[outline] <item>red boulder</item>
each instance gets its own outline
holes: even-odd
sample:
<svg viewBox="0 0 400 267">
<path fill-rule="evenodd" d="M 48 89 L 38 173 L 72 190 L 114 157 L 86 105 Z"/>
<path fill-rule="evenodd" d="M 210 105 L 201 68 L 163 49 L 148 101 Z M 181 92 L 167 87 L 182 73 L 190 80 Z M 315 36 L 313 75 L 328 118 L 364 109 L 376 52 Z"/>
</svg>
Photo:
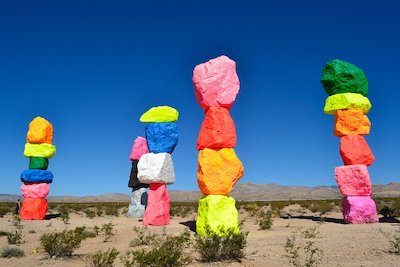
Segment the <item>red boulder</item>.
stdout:
<svg viewBox="0 0 400 267">
<path fill-rule="evenodd" d="M 45 219 L 46 213 L 48 206 L 47 200 L 42 198 L 25 198 L 22 205 L 20 212 L 20 216 L 21 220 L 43 220 Z"/>
<path fill-rule="evenodd" d="M 350 135 L 341 137 L 340 144 L 340 153 L 343 161 L 345 165 L 349 165 L 362 164 L 368 166 L 374 162 L 375 158 L 372 152 L 363 136 L 359 135 Z"/>
</svg>

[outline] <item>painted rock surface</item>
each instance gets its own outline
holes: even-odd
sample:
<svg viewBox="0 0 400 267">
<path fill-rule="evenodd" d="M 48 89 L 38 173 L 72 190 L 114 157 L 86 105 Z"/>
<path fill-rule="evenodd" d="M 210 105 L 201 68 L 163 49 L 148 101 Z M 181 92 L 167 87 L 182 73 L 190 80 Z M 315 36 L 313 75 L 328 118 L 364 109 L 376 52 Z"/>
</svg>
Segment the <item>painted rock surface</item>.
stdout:
<svg viewBox="0 0 400 267">
<path fill-rule="evenodd" d="M 355 110 L 349 109 L 351 110 L 338 110 L 335 114 L 335 120 L 334 135 L 339 137 L 347 135 L 366 135 L 370 133 L 371 124 L 367 116 L 363 114 L 363 110 Z"/>
<path fill-rule="evenodd" d="M 349 165 L 345 166 L 335 167 L 335 177 L 339 187 L 340 192 L 345 196 L 370 196 L 372 193 L 372 188 L 368 171 L 367 166 L 363 165 Z"/>
<path fill-rule="evenodd" d="M 47 170 L 49 162 L 47 158 L 39 157 L 31 157 L 29 163 L 29 169 L 38 169 Z"/>
<path fill-rule="evenodd" d="M 136 190 L 132 190 L 131 197 L 130 195 L 130 200 L 127 215 L 125 216 L 130 217 L 139 217 L 139 218 L 143 217 L 147 203 L 147 193 L 145 188 L 141 188 Z"/>
<path fill-rule="evenodd" d="M 343 136 L 340 140 L 340 154 L 345 165 L 349 165 L 362 164 L 368 166 L 374 162 L 375 158 L 371 150 L 363 136 L 357 135 L 350 135 L 348 136 Z"/>
<path fill-rule="evenodd" d="M 177 123 L 173 122 L 166 122 L 162 123 L 151 123 L 147 124 L 145 128 L 146 136 L 148 147 L 150 152 L 157 153 L 172 153 L 174 149 L 178 142 L 178 138 Z"/>
<path fill-rule="evenodd" d="M 374 223 L 379 222 L 377 212 L 376 205 L 373 199 L 369 196 L 348 196 L 344 197 L 342 201 L 343 213 L 345 223 L 353 224 Z"/>
<path fill-rule="evenodd" d="M 151 184 L 149 189 L 148 196 L 148 201 L 146 209 L 143 218 L 143 225 L 150 225 L 157 226 L 168 225 L 170 222 L 170 200 L 168 192 L 165 184 Z"/>
<path fill-rule="evenodd" d="M 27 198 L 23 200 L 22 206 L 20 212 L 20 216 L 21 220 L 44 220 L 46 216 L 46 213 L 48 206 L 47 200 L 43 198 Z"/>
<path fill-rule="evenodd" d="M 149 184 L 144 184 L 139 181 L 138 176 L 138 169 L 137 167 L 139 160 L 133 160 L 131 169 L 130 178 L 128 183 L 128 187 L 130 187 L 134 190 L 136 190 L 142 188 L 148 188 L 149 186 Z"/>
<path fill-rule="evenodd" d="M 51 171 L 46 170 L 34 169 L 35 170 L 27 169 L 29 170 L 24 170 L 21 174 L 21 181 L 24 183 L 52 183 L 53 177 L 53 175 Z"/>
<path fill-rule="evenodd" d="M 140 122 L 173 122 L 177 121 L 179 116 L 179 112 L 174 108 L 167 106 L 159 106 L 157 107 L 153 107 L 143 114 L 140 118 Z"/>
<path fill-rule="evenodd" d="M 21 187 L 21 191 L 23 198 L 46 198 L 50 190 L 50 188 L 49 184 L 45 183 L 32 183 L 34 184 L 23 183 Z"/>
<path fill-rule="evenodd" d="M 134 144 L 133 144 L 130 156 L 130 160 L 139 160 L 142 155 L 148 153 L 150 153 L 149 152 L 146 139 L 140 136 L 139 136 L 134 140 Z"/>
<path fill-rule="evenodd" d="M 27 143 L 25 144 L 24 155 L 26 157 L 41 157 L 48 158 L 48 159 L 53 157 L 56 151 L 56 147 L 54 145 L 45 143 L 37 144 L 33 144 Z"/>
<path fill-rule="evenodd" d="M 145 184 L 160 183 L 171 184 L 175 182 L 175 176 L 173 162 L 170 154 L 166 153 L 149 153 L 143 155 L 139 161 L 137 166 L 138 168 L 138 178 L 140 182 Z"/>
<path fill-rule="evenodd" d="M 345 109 L 357 109 L 362 110 L 364 114 L 368 113 L 371 108 L 371 104 L 368 98 L 365 97 L 360 94 L 352 93 L 340 93 L 342 94 L 337 94 L 329 96 L 326 100 L 325 104 L 324 111 L 327 114 L 336 114 L 334 113 L 338 110 Z"/>
<path fill-rule="evenodd" d="M 27 135 L 27 142 L 30 143 L 36 144 L 41 143 L 45 143 L 52 144 L 53 134 L 53 127 L 51 123 L 45 119 L 41 117 L 36 117 L 31 121 L 29 125 L 29 129 Z"/>
</svg>

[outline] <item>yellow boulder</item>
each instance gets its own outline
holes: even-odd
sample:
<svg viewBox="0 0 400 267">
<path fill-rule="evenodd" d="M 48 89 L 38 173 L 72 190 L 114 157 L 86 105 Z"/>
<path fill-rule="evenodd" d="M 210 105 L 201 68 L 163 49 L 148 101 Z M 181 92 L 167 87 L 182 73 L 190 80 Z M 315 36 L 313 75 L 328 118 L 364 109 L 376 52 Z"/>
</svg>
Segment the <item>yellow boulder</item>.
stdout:
<svg viewBox="0 0 400 267">
<path fill-rule="evenodd" d="M 155 122 L 173 122 L 177 121 L 179 116 L 179 112 L 174 108 L 167 106 L 158 106 L 150 109 L 143 114 L 140 118 L 140 122 L 148 122 L 146 123 Z"/>
<path fill-rule="evenodd" d="M 39 144 L 33 144 L 27 143 L 25 144 L 24 155 L 26 157 L 30 157 L 28 158 L 35 157 L 39 157 L 48 158 L 48 159 L 53 157 L 56 151 L 56 147 L 54 145 L 45 143 Z"/>
<path fill-rule="evenodd" d="M 41 117 L 38 116 L 31 121 L 29 125 L 29 129 L 27 135 L 27 142 L 32 144 L 36 144 L 45 143 L 52 144 L 53 134 L 53 127 L 51 123 L 45 119 Z"/>
</svg>

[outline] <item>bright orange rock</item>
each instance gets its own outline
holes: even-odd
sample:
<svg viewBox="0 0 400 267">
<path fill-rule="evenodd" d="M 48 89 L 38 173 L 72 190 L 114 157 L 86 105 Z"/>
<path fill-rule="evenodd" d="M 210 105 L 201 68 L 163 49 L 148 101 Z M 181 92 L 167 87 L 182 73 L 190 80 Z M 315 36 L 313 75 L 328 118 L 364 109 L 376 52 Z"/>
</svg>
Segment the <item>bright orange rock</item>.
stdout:
<svg viewBox="0 0 400 267">
<path fill-rule="evenodd" d="M 217 151 L 212 149 L 205 148 L 199 152 L 198 159 L 198 166 L 197 179 L 200 190 L 205 195 L 228 195 L 238 180 L 243 176 L 244 170 L 242 163 L 236 155 L 234 149 L 230 148 L 224 148 Z"/>
<path fill-rule="evenodd" d="M 27 135 L 27 142 L 32 144 L 36 144 L 45 143 L 52 144 L 53 134 L 53 127 L 51 123 L 45 119 L 41 117 L 37 117 L 31 121 L 29 125 L 29 129 Z"/>
<path fill-rule="evenodd" d="M 236 144 L 236 130 L 235 125 L 231 117 L 228 109 L 221 107 L 211 107 L 206 111 L 197 142 L 197 149 L 201 150 L 205 148 L 217 149 L 226 148 L 233 148 Z"/>
<path fill-rule="evenodd" d="M 357 135 L 351 135 L 349 136 L 345 136 L 341 137 L 340 144 L 340 154 L 345 165 L 349 165 L 362 164 L 368 166 L 374 162 L 375 158 L 364 137 Z"/>
<path fill-rule="evenodd" d="M 21 220 L 44 220 L 46 215 L 46 213 L 48 206 L 47 200 L 43 198 L 25 198 L 22 205 L 20 212 L 20 216 Z"/>
<path fill-rule="evenodd" d="M 349 135 L 365 135 L 369 134 L 371 124 L 367 116 L 363 114 L 363 110 L 348 109 L 350 110 L 338 110 L 335 114 L 335 120 L 334 135 L 339 137 Z"/>
</svg>

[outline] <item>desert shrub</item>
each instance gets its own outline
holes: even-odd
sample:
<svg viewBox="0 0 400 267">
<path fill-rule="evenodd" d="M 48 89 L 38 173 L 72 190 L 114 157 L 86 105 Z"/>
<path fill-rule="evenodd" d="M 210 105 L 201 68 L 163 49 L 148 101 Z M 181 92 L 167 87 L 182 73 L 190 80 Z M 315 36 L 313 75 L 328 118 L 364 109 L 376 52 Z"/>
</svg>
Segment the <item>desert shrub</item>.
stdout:
<svg viewBox="0 0 400 267">
<path fill-rule="evenodd" d="M 104 212 L 105 214 L 110 216 L 114 216 L 118 217 L 119 215 L 118 207 L 110 206 L 105 206 L 104 208 Z"/>
<path fill-rule="evenodd" d="M 138 246 L 149 245 L 155 244 L 158 238 L 158 235 L 156 234 L 152 234 L 148 231 L 147 227 L 135 227 L 137 226 L 133 227 L 134 232 L 136 232 L 137 236 L 135 239 L 130 242 L 129 246 L 132 247 Z"/>
<path fill-rule="evenodd" d="M 64 210 L 61 214 L 60 217 L 64 224 L 69 224 L 70 217 L 69 216 L 69 212 L 68 210 Z"/>
<path fill-rule="evenodd" d="M 80 227 L 76 227 L 74 230 L 77 236 L 80 236 L 82 239 L 83 240 L 87 238 L 92 238 L 97 236 L 97 233 L 96 235 L 95 231 L 87 229 L 86 226 L 82 226 Z"/>
<path fill-rule="evenodd" d="M 11 208 L 6 206 L 2 207 L 0 207 L 0 217 L 2 217 L 8 213 L 11 212 Z"/>
<path fill-rule="evenodd" d="M 272 216 L 271 212 L 267 212 L 261 211 L 259 214 L 258 222 L 259 228 L 260 226 L 259 230 L 265 230 L 270 229 L 273 223 Z"/>
<path fill-rule="evenodd" d="M 295 235 L 290 236 L 292 237 L 287 237 L 284 245 L 284 249 L 286 253 L 283 257 L 284 257 L 289 265 L 296 267 L 312 267 L 317 266 L 321 263 L 323 255 L 323 251 L 317 247 L 314 241 L 298 242 Z"/>
<path fill-rule="evenodd" d="M 236 261 L 240 262 L 245 255 L 244 250 L 247 244 L 247 240 L 248 232 L 244 232 L 238 233 L 231 229 L 225 229 L 221 228 L 220 231 L 222 236 L 219 236 L 215 233 L 209 229 L 206 229 L 206 236 L 197 236 L 195 242 L 195 247 L 196 251 L 200 254 L 201 261 L 205 262 L 228 261 Z"/>
<path fill-rule="evenodd" d="M 3 247 L 1 248 L 0 249 L 0 257 L 5 258 L 17 257 L 21 257 L 25 256 L 25 255 L 24 251 L 18 248 L 14 247 Z"/>
<path fill-rule="evenodd" d="M 111 238 L 111 237 L 115 235 L 115 233 L 113 227 L 114 225 L 110 222 L 107 224 L 103 224 L 101 229 L 100 230 L 103 234 L 104 235 L 104 239 L 103 242 L 108 242 Z"/>
<path fill-rule="evenodd" d="M 316 226 L 309 228 L 301 232 L 302 237 L 305 238 L 311 239 L 316 238 L 318 237 L 319 233 L 319 231 L 317 231 L 318 227 Z"/>
<path fill-rule="evenodd" d="M 100 230 L 101 230 L 97 225 L 92 228 L 94 229 L 92 229 L 95 234 L 98 235 L 100 234 Z"/>
<path fill-rule="evenodd" d="M 91 254 L 86 257 L 86 261 L 90 267 L 112 267 L 119 253 L 115 248 L 110 248 L 104 252 L 102 251 L 96 251 L 95 253 Z"/>
<path fill-rule="evenodd" d="M 37 232 L 36 231 L 32 229 L 28 231 L 29 234 L 33 234 Z"/>
<path fill-rule="evenodd" d="M 121 261 L 125 267 L 134 266 L 145 267 L 149 266 L 156 267 L 168 267 L 183 266 L 187 265 L 192 261 L 190 256 L 186 256 L 183 251 L 186 247 L 190 245 L 190 232 L 186 231 L 178 236 L 164 235 L 162 239 L 160 239 L 157 245 L 148 250 L 142 249 L 134 251 L 128 251 L 120 257 Z"/>
<path fill-rule="evenodd" d="M 258 215 L 260 210 L 259 205 L 258 207 L 257 203 L 248 203 L 250 204 L 246 204 L 241 206 L 244 210 L 248 212 L 251 217 L 254 217 Z"/>
<path fill-rule="evenodd" d="M 95 217 L 96 216 L 96 212 L 95 210 L 90 208 L 87 208 L 82 211 L 87 215 L 85 216 L 91 219 Z"/>
<path fill-rule="evenodd" d="M 298 201 L 301 206 L 311 211 L 312 212 L 318 212 L 321 214 L 325 214 L 334 210 L 335 207 L 338 206 L 339 202 L 338 204 L 337 200 L 305 200 L 301 201 Z"/>
<path fill-rule="evenodd" d="M 10 232 L 2 230 L 0 230 L 0 236 L 8 236 L 6 235 L 10 234 Z"/>
<path fill-rule="evenodd" d="M 194 210 L 193 211 L 193 207 L 189 206 L 171 206 L 170 213 L 171 216 L 178 216 L 182 218 L 184 218 L 191 214 Z"/>
<path fill-rule="evenodd" d="M 397 229 L 395 232 L 391 233 L 384 232 L 381 228 L 379 231 L 387 238 L 390 244 L 390 247 L 389 252 L 392 253 L 399 255 L 400 255 L 400 229 Z"/>
<path fill-rule="evenodd" d="M 18 215 L 14 215 L 12 220 L 9 220 L 14 227 L 15 227 L 14 231 L 10 232 L 8 232 L 7 236 L 8 244 L 12 244 L 19 245 L 23 243 L 24 242 L 22 234 L 23 225 L 21 225 L 21 220 L 19 216 Z"/>
<path fill-rule="evenodd" d="M 82 227 L 78 227 L 77 229 L 73 230 L 63 230 L 62 232 L 58 232 L 43 234 L 40 238 L 41 245 L 44 251 L 51 257 L 56 256 L 56 257 L 67 256 L 71 256 L 74 250 L 78 248 L 81 244 L 81 243 L 85 238 L 83 232 Z"/>
</svg>

